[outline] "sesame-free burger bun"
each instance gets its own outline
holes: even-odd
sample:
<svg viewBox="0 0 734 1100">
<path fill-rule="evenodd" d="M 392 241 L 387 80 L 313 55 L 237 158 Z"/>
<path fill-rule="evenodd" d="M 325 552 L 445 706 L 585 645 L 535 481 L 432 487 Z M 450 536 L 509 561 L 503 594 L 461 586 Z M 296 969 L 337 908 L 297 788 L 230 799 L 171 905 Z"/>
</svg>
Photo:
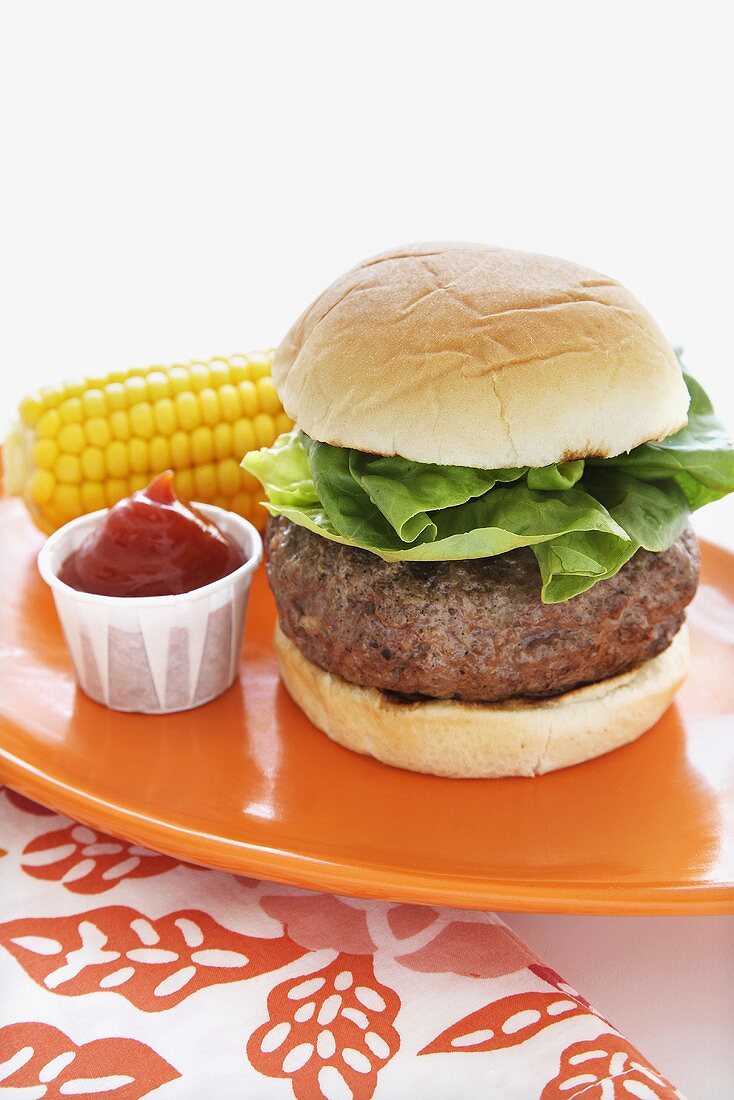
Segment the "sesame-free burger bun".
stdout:
<svg viewBox="0 0 734 1100">
<path fill-rule="evenodd" d="M 630 292 L 614 280 L 566 260 L 481 245 L 441 243 L 411 246 L 386 252 L 353 268 L 322 293 L 292 327 L 274 356 L 273 379 L 287 414 L 310 436 L 326 443 L 423 462 L 487 468 L 546 465 L 577 457 L 610 457 L 672 433 L 686 424 L 688 396 L 675 355 L 654 320 Z"/>
<path fill-rule="evenodd" d="M 289 694 L 317 727 L 339 744 L 393 766 L 452 778 L 490 778 L 537 775 L 592 759 L 632 741 L 655 724 L 668 707 L 690 668 L 688 630 L 684 623 L 668 648 L 652 659 L 625 673 L 544 700 L 519 700 L 496 703 L 468 703 L 449 700 L 403 701 L 376 689 L 357 686 L 311 663 L 277 626 L 274 643 L 282 677 Z"/>
</svg>

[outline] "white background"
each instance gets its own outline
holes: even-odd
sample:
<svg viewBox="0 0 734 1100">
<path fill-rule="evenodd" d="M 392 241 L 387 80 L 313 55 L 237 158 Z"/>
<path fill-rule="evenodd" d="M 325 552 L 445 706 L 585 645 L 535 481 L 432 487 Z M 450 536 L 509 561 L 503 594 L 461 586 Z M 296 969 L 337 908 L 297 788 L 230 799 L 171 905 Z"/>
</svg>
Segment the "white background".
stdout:
<svg viewBox="0 0 734 1100">
<path fill-rule="evenodd" d="M 732 424 L 732 258 L 734 254 L 731 37 L 722 3 L 400 3 L 243 3 L 198 2 L 50 3 L 5 1 L 0 14 L 0 430 L 7 426 L 17 400 L 36 384 L 89 372 L 228 353 L 274 344 L 306 303 L 343 268 L 387 246 L 422 239 L 477 240 L 566 255 L 621 279 L 647 304 Z M 707 921 L 653 922 L 519 918 L 517 926 L 543 946 L 550 961 L 577 983 L 696 1100 L 728 1096 L 734 1074 L 731 1051 L 732 1000 L 719 979 L 733 968 L 732 923 Z M 659 970 L 690 963 L 686 981 L 672 984 Z"/>
</svg>

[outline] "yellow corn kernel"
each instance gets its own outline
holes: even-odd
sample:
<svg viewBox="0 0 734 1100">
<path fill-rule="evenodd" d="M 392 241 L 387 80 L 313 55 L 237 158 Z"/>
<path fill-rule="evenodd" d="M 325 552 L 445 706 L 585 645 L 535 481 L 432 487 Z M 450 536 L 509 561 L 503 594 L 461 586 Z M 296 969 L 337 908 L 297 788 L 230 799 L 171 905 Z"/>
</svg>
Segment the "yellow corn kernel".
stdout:
<svg viewBox="0 0 734 1100">
<path fill-rule="evenodd" d="M 106 396 L 102 389 L 97 388 L 88 390 L 82 394 L 80 398 L 84 416 L 85 418 L 100 417 L 105 417 L 108 413 L 108 408 Z"/>
<path fill-rule="evenodd" d="M 254 429 L 251 420 L 244 418 L 240 418 L 233 425 L 233 437 L 234 457 L 241 460 L 248 451 L 255 449 L 256 445 Z"/>
<path fill-rule="evenodd" d="M 128 495 L 127 480 L 110 478 L 104 484 L 104 490 L 106 503 L 109 508 Z"/>
<path fill-rule="evenodd" d="M 21 403 L 19 407 L 19 414 L 22 421 L 27 427 L 33 427 L 37 424 L 44 412 L 44 406 L 43 401 L 35 397 L 26 397 Z"/>
<path fill-rule="evenodd" d="M 148 439 L 152 437 L 155 432 L 155 425 L 152 408 L 149 402 L 144 401 L 135 405 L 130 409 L 129 414 L 131 430 L 133 436 L 138 436 L 144 439 Z"/>
<path fill-rule="evenodd" d="M 107 446 L 105 450 L 105 464 L 109 475 L 115 478 L 124 478 L 128 476 L 130 465 L 126 445 L 122 441 L 116 440 L 112 440 Z"/>
<path fill-rule="evenodd" d="M 222 422 L 216 425 L 213 430 L 213 436 L 214 454 L 217 459 L 220 460 L 229 456 L 233 453 L 233 440 L 232 429 L 229 423 Z"/>
<path fill-rule="evenodd" d="M 54 409 L 67 397 L 67 392 L 65 386 L 45 386 L 40 389 L 39 393 L 45 409 L 49 410 Z"/>
<path fill-rule="evenodd" d="M 82 475 L 86 482 L 100 482 L 104 480 L 105 474 L 105 456 L 103 450 L 94 446 L 89 446 L 84 448 L 81 454 L 80 459 Z"/>
<path fill-rule="evenodd" d="M 81 400 L 77 397 L 71 397 L 61 403 L 58 407 L 58 411 L 62 421 L 65 424 L 81 424 L 83 417 L 83 410 Z"/>
<path fill-rule="evenodd" d="M 59 453 L 57 444 L 52 439 L 40 439 L 35 442 L 33 446 L 33 462 L 38 469 L 52 470 Z"/>
<path fill-rule="evenodd" d="M 195 362 L 189 366 L 189 387 L 194 393 L 198 393 L 202 390 L 210 386 L 210 373 L 208 367 L 205 363 Z"/>
<path fill-rule="evenodd" d="M 117 412 L 111 414 L 110 418 L 94 417 L 86 421 L 84 428 L 87 442 L 93 446 L 103 448 L 108 444 L 112 436 L 112 427 L 115 422 L 116 417 L 121 416 L 126 419 L 126 414 Z"/>
<path fill-rule="evenodd" d="M 281 404 L 271 378 L 268 376 L 262 376 L 255 383 L 259 399 L 260 407 L 262 411 L 271 415 L 279 414 L 281 408 Z"/>
<path fill-rule="evenodd" d="M 60 430 L 61 424 L 61 419 L 56 409 L 50 409 L 43 414 L 36 425 L 35 431 L 38 438 L 54 438 Z"/>
<path fill-rule="evenodd" d="M 251 376 L 255 381 L 270 374 L 271 362 L 270 356 L 263 353 L 254 353 L 249 356 Z"/>
<path fill-rule="evenodd" d="M 245 416 L 253 417 L 260 411 L 257 390 L 253 381 L 243 381 L 238 384 L 238 391 L 243 414 Z"/>
<path fill-rule="evenodd" d="M 132 472 L 136 474 L 149 473 L 150 469 L 148 446 L 144 440 L 137 438 L 132 438 L 127 445 L 127 452 L 129 459 L 129 467 Z"/>
<path fill-rule="evenodd" d="M 153 415 L 156 431 L 165 436 L 171 436 L 177 427 L 176 409 L 173 401 L 168 397 L 164 397 L 155 401 L 153 405 Z"/>
<path fill-rule="evenodd" d="M 86 383 L 82 382 L 68 381 L 68 380 L 61 383 L 64 393 L 66 399 L 79 397 L 84 390 Z"/>
<path fill-rule="evenodd" d="M 174 396 L 180 393 L 188 392 L 190 388 L 189 379 L 189 372 L 185 367 L 177 365 L 169 369 L 168 376 L 171 394 Z"/>
<path fill-rule="evenodd" d="M 200 411 L 198 402 L 194 393 L 190 392 L 186 392 L 177 394 L 175 400 L 176 411 L 180 427 L 186 431 L 191 431 L 200 425 L 201 421 Z"/>
<path fill-rule="evenodd" d="M 65 484 L 57 484 L 53 492 L 52 499 L 53 505 L 66 520 L 76 518 L 82 514 L 82 507 L 80 493 L 78 486 Z"/>
<path fill-rule="evenodd" d="M 213 442 L 211 430 L 207 427 L 201 426 L 192 431 L 190 437 L 191 451 L 194 468 L 201 464 L 211 463 L 213 456 Z"/>
<path fill-rule="evenodd" d="M 150 440 L 149 447 L 149 462 L 151 471 L 159 472 L 171 468 L 171 450 L 169 438 L 160 435 L 156 435 Z"/>
<path fill-rule="evenodd" d="M 104 387 L 104 393 L 110 413 L 119 410 L 126 410 L 128 406 L 127 394 L 124 386 L 121 381 L 114 381 Z"/>
<path fill-rule="evenodd" d="M 147 396 L 147 389 L 145 379 L 136 374 L 127 378 L 123 384 L 127 402 L 128 408 L 132 409 L 137 404 L 146 400 Z"/>
<path fill-rule="evenodd" d="M 216 389 L 229 382 L 231 373 L 229 363 L 224 359 L 216 357 L 209 361 L 208 366 L 210 377 L 210 385 Z"/>
<path fill-rule="evenodd" d="M 220 405 L 218 396 L 215 390 L 210 388 L 205 388 L 199 394 L 199 402 L 202 418 L 205 424 L 212 426 L 216 424 L 220 419 Z"/>
<path fill-rule="evenodd" d="M 153 369 L 146 377 L 146 383 L 148 400 L 154 402 L 169 397 L 170 392 L 169 381 L 165 372 L 159 369 Z"/>
<path fill-rule="evenodd" d="M 146 488 L 152 479 L 149 473 L 143 474 L 132 474 L 128 479 L 128 490 L 131 494 Z"/>
<path fill-rule="evenodd" d="M 210 463 L 208 464 L 198 465 L 193 468 L 193 475 L 195 491 L 195 499 L 206 501 L 216 494 L 217 490 L 217 484 L 215 467 Z"/>
<path fill-rule="evenodd" d="M 177 431 L 171 436 L 170 445 L 170 450 L 171 454 L 170 459 L 172 465 L 175 470 L 183 470 L 189 467 L 191 463 L 190 444 L 189 435 L 183 431 Z"/>
<path fill-rule="evenodd" d="M 130 423 L 127 410 L 118 409 L 110 414 L 108 428 L 111 435 L 116 439 L 126 441 L 130 438 Z M 87 434 L 89 438 L 89 423 L 87 426 Z"/>
<path fill-rule="evenodd" d="M 182 469 L 177 471 L 174 477 L 174 484 L 177 492 L 184 500 L 191 500 L 194 494 L 194 486 L 192 469 Z"/>
<path fill-rule="evenodd" d="M 69 484 L 78 485 L 81 481 L 81 467 L 79 459 L 76 455 L 68 454 L 61 454 L 56 461 L 53 471 L 58 482 Z"/>
<path fill-rule="evenodd" d="M 76 423 L 63 424 L 57 435 L 57 440 L 60 450 L 72 454 L 80 454 L 86 444 L 84 432 L 80 424 Z"/>
<path fill-rule="evenodd" d="M 52 498 L 56 484 L 54 477 L 50 472 L 44 469 L 37 469 L 33 473 L 28 484 L 28 492 L 33 501 L 40 505 L 44 505 L 50 502 Z"/>
<path fill-rule="evenodd" d="M 49 534 L 63 525 L 68 520 L 59 511 L 53 503 L 53 498 L 41 507 L 35 506 L 31 503 L 30 507 L 31 515 L 44 533 Z"/>
<path fill-rule="evenodd" d="M 252 381 L 252 375 L 248 358 L 242 355 L 237 355 L 230 358 L 231 370 L 231 381 L 236 384 L 242 381 Z"/>
<path fill-rule="evenodd" d="M 275 418 L 275 428 L 278 435 L 290 432 L 293 427 L 293 421 L 288 417 L 286 413 L 281 411 Z"/>
<path fill-rule="evenodd" d="M 233 458 L 228 458 L 221 461 L 217 464 L 217 479 L 220 490 L 225 496 L 230 497 L 234 496 L 238 492 L 240 485 L 240 475 L 241 471 L 238 462 Z"/>
<path fill-rule="evenodd" d="M 91 480 L 82 483 L 80 490 L 80 494 L 82 506 L 85 513 L 93 512 L 102 509 L 106 507 L 106 500 L 103 486 L 97 481 Z"/>
<path fill-rule="evenodd" d="M 221 411 L 221 417 L 226 421 L 230 422 L 236 420 L 241 414 L 241 406 L 238 392 L 235 386 L 227 383 L 220 387 L 218 392 L 219 404 Z"/>
<path fill-rule="evenodd" d="M 275 437 L 275 425 L 272 417 L 265 413 L 261 413 L 254 418 L 253 426 L 258 447 L 268 446 L 272 443 Z"/>
</svg>

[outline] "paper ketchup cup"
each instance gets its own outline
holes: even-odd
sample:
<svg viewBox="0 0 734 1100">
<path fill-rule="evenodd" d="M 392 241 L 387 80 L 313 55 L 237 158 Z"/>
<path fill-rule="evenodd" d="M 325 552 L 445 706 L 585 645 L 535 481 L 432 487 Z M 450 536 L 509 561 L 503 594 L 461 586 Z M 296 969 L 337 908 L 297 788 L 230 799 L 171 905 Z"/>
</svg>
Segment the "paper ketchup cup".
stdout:
<svg viewBox="0 0 734 1100">
<path fill-rule="evenodd" d="M 64 562 L 108 513 L 104 509 L 73 520 L 49 537 L 38 555 L 38 567 L 43 580 L 50 586 L 80 688 L 91 698 L 115 710 L 159 714 L 175 712 L 199 706 L 219 696 L 233 683 L 238 669 L 251 580 L 262 557 L 262 540 L 254 526 L 238 514 L 198 502 L 195 507 L 242 548 L 246 562 L 227 576 L 190 592 L 165 596 L 116 597 L 78 591 L 60 580 L 57 574 Z"/>
</svg>

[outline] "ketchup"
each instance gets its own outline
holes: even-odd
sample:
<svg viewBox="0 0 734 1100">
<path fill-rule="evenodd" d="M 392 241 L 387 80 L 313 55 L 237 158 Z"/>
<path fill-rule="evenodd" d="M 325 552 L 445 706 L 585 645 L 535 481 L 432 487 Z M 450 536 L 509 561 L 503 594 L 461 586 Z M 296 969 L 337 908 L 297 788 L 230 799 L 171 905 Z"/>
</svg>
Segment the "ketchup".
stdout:
<svg viewBox="0 0 734 1100">
<path fill-rule="evenodd" d="M 235 541 L 176 494 L 173 485 L 173 471 L 166 471 L 155 478 L 149 486 L 114 505 L 101 523 L 64 562 L 58 575 L 63 582 L 78 590 L 103 595 L 129 597 L 171 595 L 189 592 L 226 576 L 244 564 L 245 555 Z"/>
</svg>

